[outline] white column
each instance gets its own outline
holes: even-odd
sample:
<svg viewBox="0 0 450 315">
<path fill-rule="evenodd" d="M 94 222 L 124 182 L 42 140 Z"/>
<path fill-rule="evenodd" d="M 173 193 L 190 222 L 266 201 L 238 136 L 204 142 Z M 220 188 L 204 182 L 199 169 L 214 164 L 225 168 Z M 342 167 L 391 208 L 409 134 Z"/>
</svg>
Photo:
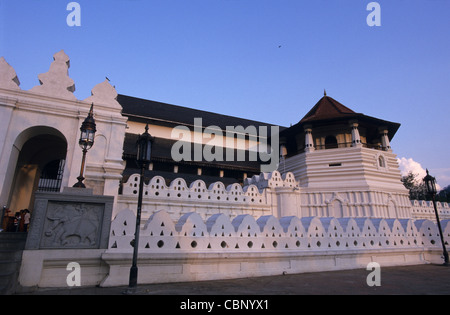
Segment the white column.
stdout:
<svg viewBox="0 0 450 315">
<path fill-rule="evenodd" d="M 281 173 L 285 173 L 285 162 L 287 154 L 287 149 L 285 145 L 283 144 L 281 144 L 280 147 L 280 161 L 278 169 Z"/>
<path fill-rule="evenodd" d="M 305 126 L 305 152 L 312 152 L 315 150 L 313 142 L 312 131 L 311 127 L 309 126 Z"/>
<path fill-rule="evenodd" d="M 387 151 L 391 151 L 391 148 L 389 139 L 388 134 L 388 130 L 386 129 L 380 129 L 381 139 L 383 149 L 385 149 Z"/>
<path fill-rule="evenodd" d="M 350 122 L 350 124 L 352 128 L 352 147 L 361 147 L 362 145 L 360 136 L 358 128 L 358 123 L 354 121 Z"/>
</svg>

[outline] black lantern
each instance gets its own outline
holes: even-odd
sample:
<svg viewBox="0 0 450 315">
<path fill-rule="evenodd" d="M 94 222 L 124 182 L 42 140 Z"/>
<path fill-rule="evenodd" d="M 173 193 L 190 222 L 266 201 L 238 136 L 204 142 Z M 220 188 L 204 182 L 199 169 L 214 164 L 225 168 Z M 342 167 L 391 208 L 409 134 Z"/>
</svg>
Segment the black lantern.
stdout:
<svg viewBox="0 0 450 315">
<path fill-rule="evenodd" d="M 88 115 L 83 122 L 80 128 L 81 133 L 80 134 L 79 145 L 81 148 L 83 153 L 81 166 L 79 178 L 77 176 L 78 182 L 72 186 L 74 187 L 85 188 L 83 181 L 84 177 L 83 175 L 84 171 L 86 154 L 89 149 L 93 146 L 96 129 L 96 125 L 93 116 L 93 104 L 92 102 Z"/>
<path fill-rule="evenodd" d="M 132 265 L 130 269 L 129 280 L 129 284 L 128 289 L 123 293 L 127 294 L 131 294 L 135 293 L 137 285 L 137 278 L 138 274 L 137 259 L 139 244 L 139 238 L 141 215 L 143 193 L 144 175 L 145 170 L 148 166 L 151 160 L 151 153 L 153 137 L 148 133 L 148 123 L 145 128 L 145 132 L 138 137 L 137 144 L 137 160 L 140 166 L 141 171 L 140 174 L 140 178 L 137 210 L 136 217 L 135 238 L 131 243 L 133 247 L 133 252 Z"/>
<path fill-rule="evenodd" d="M 435 196 L 437 192 L 436 185 L 436 178 L 430 175 L 429 174 L 428 168 L 426 171 L 427 175 L 423 178 L 423 182 L 424 182 L 427 193 L 431 196 Z"/>
<path fill-rule="evenodd" d="M 428 194 L 431 197 L 433 204 L 440 237 L 443 250 L 444 264 L 445 266 L 449 266 L 449 256 L 447 251 L 446 248 L 444 240 L 441 226 L 435 198 L 437 192 L 436 185 L 436 181 L 435 177 L 431 176 L 429 173 L 428 168 L 426 171 L 427 175 L 423 178 L 423 182 L 425 186 L 426 190 Z"/>
<path fill-rule="evenodd" d="M 153 139 L 151 135 L 148 132 L 148 123 L 145 128 L 145 132 L 144 133 L 140 135 L 137 141 L 137 161 L 145 166 L 149 164 L 151 159 L 151 148 Z"/>
</svg>

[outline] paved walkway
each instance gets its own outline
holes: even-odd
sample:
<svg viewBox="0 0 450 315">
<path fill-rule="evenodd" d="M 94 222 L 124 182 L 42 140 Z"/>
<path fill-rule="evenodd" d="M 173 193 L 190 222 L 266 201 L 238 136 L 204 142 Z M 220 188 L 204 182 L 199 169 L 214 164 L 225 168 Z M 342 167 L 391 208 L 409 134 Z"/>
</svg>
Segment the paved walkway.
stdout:
<svg viewBox="0 0 450 315">
<path fill-rule="evenodd" d="M 368 286 L 367 279 L 372 271 L 363 269 L 353 270 L 309 273 L 229 280 L 159 284 L 145 285 L 139 285 L 136 294 L 143 295 L 200 295 L 204 296 L 225 295 L 353 295 L 450 295 L 450 267 L 439 265 L 415 265 L 416 266 L 380 267 L 380 286 Z M 73 287 L 60 289 L 41 289 L 26 294 L 39 295 L 121 295 L 127 287 L 102 288 L 98 287 L 79 288 Z"/>
</svg>

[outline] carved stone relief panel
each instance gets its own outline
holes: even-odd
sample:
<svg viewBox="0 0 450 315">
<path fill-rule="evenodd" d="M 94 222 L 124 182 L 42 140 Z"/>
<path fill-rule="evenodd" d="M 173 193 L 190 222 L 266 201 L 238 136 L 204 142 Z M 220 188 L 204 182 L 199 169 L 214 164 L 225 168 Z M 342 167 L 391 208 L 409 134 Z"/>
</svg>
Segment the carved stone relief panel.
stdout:
<svg viewBox="0 0 450 315">
<path fill-rule="evenodd" d="M 98 248 L 102 221 L 103 220 L 104 204 L 87 203 L 77 202 L 49 201 L 45 218 L 43 233 L 41 239 L 40 248 Z"/>
<path fill-rule="evenodd" d="M 92 195 L 92 189 L 84 189 L 65 187 L 63 193 L 49 192 L 36 192 L 35 206 L 31 215 L 31 220 L 25 249 L 94 249 L 107 248 L 109 240 L 109 236 L 114 198 L 113 196 Z"/>
</svg>

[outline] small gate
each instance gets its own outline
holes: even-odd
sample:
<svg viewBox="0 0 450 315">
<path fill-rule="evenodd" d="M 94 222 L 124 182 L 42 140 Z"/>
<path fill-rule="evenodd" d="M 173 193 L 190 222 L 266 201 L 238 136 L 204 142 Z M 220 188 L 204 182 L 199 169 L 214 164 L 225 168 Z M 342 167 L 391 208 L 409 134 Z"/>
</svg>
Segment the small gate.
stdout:
<svg viewBox="0 0 450 315">
<path fill-rule="evenodd" d="M 50 192 L 59 192 L 60 190 L 64 169 L 65 163 L 65 159 L 58 160 L 54 160 L 48 163 L 43 169 L 40 177 L 37 191 Z"/>
</svg>

